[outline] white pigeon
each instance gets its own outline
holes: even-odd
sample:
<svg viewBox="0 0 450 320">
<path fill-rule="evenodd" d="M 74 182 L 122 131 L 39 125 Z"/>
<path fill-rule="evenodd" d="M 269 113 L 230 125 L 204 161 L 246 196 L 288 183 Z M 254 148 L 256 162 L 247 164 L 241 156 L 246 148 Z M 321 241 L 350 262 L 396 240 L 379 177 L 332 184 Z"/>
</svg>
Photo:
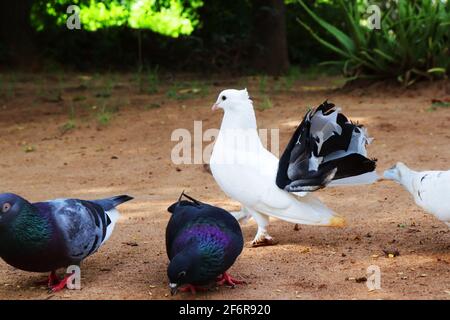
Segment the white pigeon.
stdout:
<svg viewBox="0 0 450 320">
<path fill-rule="evenodd" d="M 400 184 L 413 196 L 415 203 L 429 213 L 433 214 L 437 218 L 445 223 L 450 227 L 450 171 L 422 171 L 420 172 L 409 169 L 405 164 L 399 162 L 394 166 L 384 172 L 384 178 L 395 181 Z"/>
<path fill-rule="evenodd" d="M 264 148 L 258 135 L 256 119 L 253 104 L 249 97 L 246 89 L 242 90 L 227 89 L 221 92 L 212 109 L 224 109 L 224 115 L 219 134 L 216 140 L 210 160 L 211 171 L 216 181 L 227 196 L 241 203 L 242 207 L 240 212 L 232 214 L 239 220 L 250 216 L 254 218 L 258 226 L 257 234 L 252 242 L 253 246 L 275 244 L 275 240 L 266 232 L 270 217 L 278 218 L 293 223 L 328 226 L 342 226 L 346 223 L 343 218 L 336 215 L 314 196 L 306 191 L 314 191 L 330 183 L 340 171 L 339 177 L 344 179 L 348 177 L 343 170 L 339 171 L 335 162 L 348 155 L 347 153 L 331 158 L 326 162 L 323 156 L 319 157 L 317 150 L 313 151 L 308 147 L 308 157 L 307 172 L 299 178 L 297 166 L 301 157 L 289 157 L 289 153 L 297 153 L 299 141 L 290 143 L 283 156 L 287 160 L 282 162 L 274 155 Z M 339 111 L 335 112 L 328 108 L 322 117 L 317 117 L 318 122 L 324 122 L 324 126 L 333 131 L 339 131 L 342 127 L 336 127 L 336 117 Z M 332 136 L 338 136 L 343 132 L 337 132 L 333 134 L 326 130 L 320 133 L 313 132 L 318 138 L 313 142 L 322 145 Z M 352 135 L 353 129 L 348 132 L 346 149 L 351 149 L 348 144 L 353 141 Z M 361 156 L 365 162 L 369 161 L 373 170 L 375 162 Z M 293 138 L 300 140 L 297 130 Z M 276 183 L 277 173 L 280 177 L 280 184 Z M 318 123 L 308 124 L 308 129 Z M 360 161 L 352 157 L 351 162 Z M 325 119 L 327 115 L 331 115 L 329 120 Z M 365 131 L 360 131 L 361 135 L 365 135 Z M 302 163 L 301 168 L 306 168 Z M 283 167 L 281 171 L 278 166 Z M 369 180 L 373 182 L 373 177 Z M 365 184 L 366 179 L 362 179 Z"/>
</svg>

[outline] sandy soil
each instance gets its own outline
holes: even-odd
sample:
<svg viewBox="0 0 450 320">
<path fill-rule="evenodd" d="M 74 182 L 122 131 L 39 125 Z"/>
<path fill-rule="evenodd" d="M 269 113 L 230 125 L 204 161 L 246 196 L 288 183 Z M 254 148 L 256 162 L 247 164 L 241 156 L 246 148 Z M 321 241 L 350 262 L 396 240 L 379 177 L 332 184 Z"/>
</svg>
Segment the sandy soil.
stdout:
<svg viewBox="0 0 450 320">
<path fill-rule="evenodd" d="M 32 201 L 61 197 L 96 198 L 125 193 L 135 196 L 135 200 L 121 206 L 122 216 L 111 239 L 100 251 L 86 260 L 82 266 L 82 290 L 61 292 L 49 295 L 44 287 L 34 285 L 46 275 L 23 272 L 0 262 L 0 299 L 171 299 L 167 286 L 164 235 L 169 215 L 165 209 L 177 199 L 183 188 L 191 195 L 209 203 L 234 211 L 239 205 L 226 197 L 202 165 L 173 165 L 170 156 L 175 143 L 170 140 L 173 129 L 184 128 L 193 131 L 193 120 L 203 120 L 203 128 L 218 128 L 222 117 L 221 112 L 212 113 L 209 108 L 222 88 L 247 85 L 256 105 L 264 103 L 256 79 L 215 81 L 204 95 L 194 93 L 187 99 L 170 99 L 165 93 L 171 88 L 162 86 L 156 94 L 139 93 L 131 75 L 116 76 L 111 90 L 102 96 L 102 86 L 107 80 L 101 76 L 65 75 L 63 79 L 50 75 L 45 76 L 15 75 L 14 87 L 4 91 L 0 106 L 0 191 L 17 193 Z M 225 287 L 199 295 L 179 294 L 176 299 L 450 299 L 450 231 L 444 224 L 416 207 L 409 195 L 393 182 L 382 181 L 371 186 L 331 188 L 318 192 L 318 196 L 330 207 L 347 219 L 346 228 L 301 226 L 298 232 L 293 225 L 282 221 L 272 220 L 269 231 L 280 243 L 275 247 L 250 248 L 248 244 L 256 232 L 256 224 L 252 221 L 242 226 L 247 246 L 231 270 L 233 275 L 247 280 L 248 284 L 233 289 Z M 257 112 L 258 125 L 264 128 L 280 128 L 280 149 L 284 146 L 307 107 L 317 105 L 327 98 L 341 106 L 349 117 L 364 123 L 375 140 L 370 149 L 370 155 L 379 159 L 378 169 L 380 173 L 400 159 L 416 169 L 450 169 L 450 108 L 429 109 L 433 99 L 449 99 L 450 85 L 444 82 L 423 85 L 407 90 L 384 84 L 349 90 L 332 90 L 337 79 L 299 80 L 290 91 L 268 92 L 273 107 Z M 366 268 L 375 264 L 381 268 L 381 290 L 369 291 L 361 277 L 367 276 Z M 100 125 L 97 119 L 104 106 L 116 110 L 106 125 Z M 61 128 L 69 122 L 71 106 L 74 106 L 76 128 L 67 131 Z M 383 251 L 398 251 L 401 255 L 391 258 L 386 256 Z"/>
</svg>

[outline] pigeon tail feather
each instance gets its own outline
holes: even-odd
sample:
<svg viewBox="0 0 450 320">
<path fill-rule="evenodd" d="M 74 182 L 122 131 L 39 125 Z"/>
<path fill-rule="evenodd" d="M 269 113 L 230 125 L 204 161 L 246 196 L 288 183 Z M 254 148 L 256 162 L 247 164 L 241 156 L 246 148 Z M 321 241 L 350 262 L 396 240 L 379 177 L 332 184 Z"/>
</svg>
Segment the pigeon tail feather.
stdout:
<svg viewBox="0 0 450 320">
<path fill-rule="evenodd" d="M 348 184 L 366 184 L 376 181 L 375 177 L 376 159 L 367 159 L 366 147 L 371 141 L 364 127 L 353 123 L 333 104 L 326 101 L 321 105 L 307 112 L 303 120 L 296 130 L 279 161 L 276 183 L 278 187 L 289 192 L 314 191 L 324 187 L 334 181 L 338 181 L 333 185 Z M 358 177 L 358 178 L 339 181 L 343 178 Z M 363 175 L 367 173 L 374 173 L 370 175 Z"/>
</svg>

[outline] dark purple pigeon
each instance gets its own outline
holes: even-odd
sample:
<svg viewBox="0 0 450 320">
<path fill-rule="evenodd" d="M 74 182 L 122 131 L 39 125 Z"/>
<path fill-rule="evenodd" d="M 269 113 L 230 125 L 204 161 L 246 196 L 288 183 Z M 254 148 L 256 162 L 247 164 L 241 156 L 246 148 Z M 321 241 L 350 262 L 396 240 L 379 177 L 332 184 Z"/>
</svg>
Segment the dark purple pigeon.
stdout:
<svg viewBox="0 0 450 320">
<path fill-rule="evenodd" d="M 198 290 L 206 290 L 209 285 L 216 283 L 220 285 L 227 284 L 233 286 L 244 282 L 233 278 L 226 272 L 233 264 L 243 249 L 243 236 L 238 222 L 230 213 L 223 209 L 200 202 L 183 193 L 179 200 L 168 208 L 172 215 L 166 230 L 166 248 L 170 262 L 167 270 L 170 283 L 171 294 L 175 294 L 182 285 L 181 291 L 190 291 L 194 293 Z M 183 196 L 189 200 L 182 200 Z"/>
</svg>

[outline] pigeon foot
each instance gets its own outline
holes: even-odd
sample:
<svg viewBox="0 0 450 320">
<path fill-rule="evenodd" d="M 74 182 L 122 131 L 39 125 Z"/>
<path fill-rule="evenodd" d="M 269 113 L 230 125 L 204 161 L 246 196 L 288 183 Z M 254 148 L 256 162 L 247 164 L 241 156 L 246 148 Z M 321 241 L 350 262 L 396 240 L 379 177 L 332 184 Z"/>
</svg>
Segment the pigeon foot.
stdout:
<svg viewBox="0 0 450 320">
<path fill-rule="evenodd" d="M 72 276 L 72 274 L 68 275 L 66 275 L 60 282 L 58 278 L 57 284 L 49 286 L 49 293 L 55 293 L 60 291 L 64 289 L 67 285 Z"/>
<path fill-rule="evenodd" d="M 189 284 L 188 284 L 178 290 L 181 292 L 191 292 L 192 294 L 196 294 L 198 292 L 205 292 L 209 289 L 202 287 Z"/>
<path fill-rule="evenodd" d="M 330 219 L 329 226 L 334 227 L 344 227 L 345 225 L 345 219 L 341 217 L 337 216 L 335 216 Z"/>
<path fill-rule="evenodd" d="M 252 247 L 256 247 L 267 246 L 275 245 L 279 242 L 273 238 L 269 236 L 265 236 L 262 238 L 259 237 L 257 238 L 251 242 Z"/>
<path fill-rule="evenodd" d="M 216 281 L 218 286 L 227 285 L 233 287 L 238 284 L 245 284 L 246 282 L 242 280 L 239 280 L 234 278 L 226 272 L 225 272 L 221 275 L 220 275 Z"/>
<path fill-rule="evenodd" d="M 43 286 L 45 285 L 49 287 L 50 287 L 56 284 L 57 282 L 58 284 L 60 280 L 56 274 L 55 270 L 54 272 L 53 270 L 49 275 L 47 279 L 48 280 L 44 280 L 35 282 L 35 285 L 39 286 Z"/>
</svg>

